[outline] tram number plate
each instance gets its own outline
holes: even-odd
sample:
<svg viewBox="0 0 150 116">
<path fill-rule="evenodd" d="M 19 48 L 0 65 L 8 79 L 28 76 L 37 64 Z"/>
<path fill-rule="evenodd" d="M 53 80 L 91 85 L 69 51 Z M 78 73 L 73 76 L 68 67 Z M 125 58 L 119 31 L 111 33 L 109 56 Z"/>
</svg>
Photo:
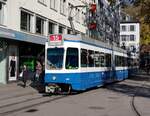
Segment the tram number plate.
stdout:
<svg viewBox="0 0 150 116">
<path fill-rule="evenodd" d="M 55 87 L 53 86 L 46 86 L 45 88 L 45 92 L 48 93 L 54 93 L 55 91 Z"/>
</svg>

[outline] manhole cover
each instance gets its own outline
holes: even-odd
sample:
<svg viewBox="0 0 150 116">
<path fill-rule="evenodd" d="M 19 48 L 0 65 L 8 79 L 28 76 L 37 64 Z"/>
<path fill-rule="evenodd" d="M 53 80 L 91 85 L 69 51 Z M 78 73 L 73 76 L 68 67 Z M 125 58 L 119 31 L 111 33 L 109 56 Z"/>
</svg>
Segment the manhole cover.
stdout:
<svg viewBox="0 0 150 116">
<path fill-rule="evenodd" d="M 25 112 L 28 112 L 30 113 L 35 112 L 39 110 L 36 109 L 30 109 Z"/>
</svg>

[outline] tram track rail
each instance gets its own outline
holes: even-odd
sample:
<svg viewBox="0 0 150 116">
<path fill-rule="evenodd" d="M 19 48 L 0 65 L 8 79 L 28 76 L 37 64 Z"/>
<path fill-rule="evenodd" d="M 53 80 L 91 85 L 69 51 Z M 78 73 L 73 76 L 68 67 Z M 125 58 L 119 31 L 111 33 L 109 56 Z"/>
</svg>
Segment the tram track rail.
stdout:
<svg viewBox="0 0 150 116">
<path fill-rule="evenodd" d="M 68 96 L 69 95 L 59 95 L 57 96 L 53 96 L 49 97 L 49 96 L 44 97 L 42 96 L 37 98 L 33 98 L 20 102 L 10 104 L 6 105 L 0 107 L 0 116 L 4 116 L 14 113 L 19 112 L 19 111 L 35 107 L 36 106 L 37 106 L 48 103 L 61 99 L 62 99 Z M 12 107 L 17 107 L 15 108 L 10 108 Z M 33 103 L 30 103 L 31 102 Z M 23 107 L 20 107 L 21 106 Z"/>
<path fill-rule="evenodd" d="M 139 111 L 135 103 L 135 99 L 138 94 L 141 90 L 142 89 L 137 90 L 139 89 L 136 89 L 134 94 L 132 95 L 131 99 L 131 103 L 130 104 L 132 108 L 133 111 L 135 112 L 136 116 L 142 116 L 142 115 Z M 141 88 L 144 88 L 146 84 L 146 81 L 145 81 L 141 84 Z"/>
<path fill-rule="evenodd" d="M 5 100 L 13 98 L 21 97 L 27 95 L 33 95 L 38 93 L 36 92 L 29 92 L 20 94 L 17 95 L 9 96 L 1 98 L 0 99 L 1 100 Z"/>
</svg>

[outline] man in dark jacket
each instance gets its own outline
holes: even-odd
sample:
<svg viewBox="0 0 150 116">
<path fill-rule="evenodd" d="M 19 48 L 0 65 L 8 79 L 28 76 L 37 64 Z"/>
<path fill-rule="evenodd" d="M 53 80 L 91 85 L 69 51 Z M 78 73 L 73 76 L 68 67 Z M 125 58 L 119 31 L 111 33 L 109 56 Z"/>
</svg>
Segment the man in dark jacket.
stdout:
<svg viewBox="0 0 150 116">
<path fill-rule="evenodd" d="M 28 78 L 28 73 L 27 66 L 25 64 L 23 67 L 23 81 L 24 85 L 22 86 L 26 87 L 26 83 Z"/>
</svg>

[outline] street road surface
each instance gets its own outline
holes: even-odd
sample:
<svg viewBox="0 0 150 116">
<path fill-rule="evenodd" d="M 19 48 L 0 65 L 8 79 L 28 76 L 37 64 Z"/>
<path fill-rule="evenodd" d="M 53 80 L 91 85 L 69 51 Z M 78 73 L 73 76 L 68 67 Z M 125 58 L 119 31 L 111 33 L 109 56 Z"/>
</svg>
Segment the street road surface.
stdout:
<svg viewBox="0 0 150 116">
<path fill-rule="evenodd" d="M 137 116 L 134 110 L 133 111 L 132 100 L 133 96 L 136 92 L 136 95 L 134 99 L 135 106 L 141 116 L 150 116 L 150 85 L 149 83 L 141 87 L 143 83 L 143 81 L 134 79 L 126 79 L 128 80 L 107 85 L 103 87 L 90 90 L 78 94 L 72 95 L 67 95 L 69 96 L 64 95 L 42 96 L 44 95 L 38 93 L 28 94 L 22 96 L 18 96 L 13 98 L 6 98 L 0 99 L 0 116 Z"/>
</svg>

